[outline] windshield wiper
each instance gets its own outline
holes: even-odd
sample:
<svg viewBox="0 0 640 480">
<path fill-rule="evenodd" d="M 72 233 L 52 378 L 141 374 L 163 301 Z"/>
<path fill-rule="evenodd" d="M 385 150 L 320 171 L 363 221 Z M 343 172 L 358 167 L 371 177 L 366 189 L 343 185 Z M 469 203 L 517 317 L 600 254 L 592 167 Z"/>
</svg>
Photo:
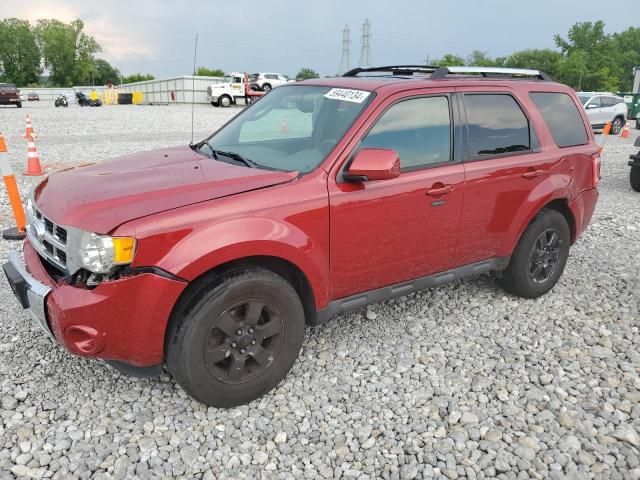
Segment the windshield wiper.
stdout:
<svg viewBox="0 0 640 480">
<path fill-rule="evenodd" d="M 245 164 L 247 166 L 251 168 L 259 168 L 258 164 L 252 160 L 243 156 L 238 153 L 231 151 L 227 151 L 217 150 L 212 148 L 212 152 L 216 160 L 217 158 L 217 154 L 223 155 Z"/>
</svg>

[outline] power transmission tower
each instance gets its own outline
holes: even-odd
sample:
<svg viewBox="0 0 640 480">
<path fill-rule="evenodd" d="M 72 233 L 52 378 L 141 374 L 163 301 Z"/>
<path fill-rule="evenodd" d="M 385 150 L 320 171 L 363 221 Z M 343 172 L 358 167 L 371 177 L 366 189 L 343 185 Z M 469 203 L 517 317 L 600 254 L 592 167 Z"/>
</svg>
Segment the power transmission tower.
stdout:
<svg viewBox="0 0 640 480">
<path fill-rule="evenodd" d="M 343 38 L 342 42 L 343 46 L 340 67 L 337 75 L 342 75 L 350 69 L 350 43 L 351 45 L 350 36 L 350 30 L 347 24 L 343 31 Z"/>
<path fill-rule="evenodd" d="M 359 65 L 361 67 L 366 68 L 371 66 L 371 23 L 369 19 L 365 19 L 362 28 L 361 47 L 361 51 Z"/>
</svg>

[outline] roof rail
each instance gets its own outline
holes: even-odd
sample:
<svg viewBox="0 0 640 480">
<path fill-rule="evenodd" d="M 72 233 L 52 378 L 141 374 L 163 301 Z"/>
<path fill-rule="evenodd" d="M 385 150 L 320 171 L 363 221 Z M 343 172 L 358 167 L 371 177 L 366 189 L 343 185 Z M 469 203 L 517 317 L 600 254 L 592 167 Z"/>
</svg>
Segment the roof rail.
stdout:
<svg viewBox="0 0 640 480">
<path fill-rule="evenodd" d="M 478 74 L 487 78 L 494 77 L 501 77 L 508 76 L 515 78 L 533 77 L 545 81 L 551 81 L 550 77 L 540 70 L 511 68 L 491 67 L 461 66 L 453 66 L 449 67 L 439 67 L 431 74 L 430 79 L 444 79 L 450 74 Z"/>
<path fill-rule="evenodd" d="M 427 65 L 397 65 L 393 66 L 388 66 L 365 68 L 355 68 L 348 71 L 341 76 L 346 77 L 354 77 L 361 73 L 388 72 L 392 73 L 394 75 L 412 75 L 415 73 L 430 74 L 438 70 L 439 67 Z"/>
</svg>

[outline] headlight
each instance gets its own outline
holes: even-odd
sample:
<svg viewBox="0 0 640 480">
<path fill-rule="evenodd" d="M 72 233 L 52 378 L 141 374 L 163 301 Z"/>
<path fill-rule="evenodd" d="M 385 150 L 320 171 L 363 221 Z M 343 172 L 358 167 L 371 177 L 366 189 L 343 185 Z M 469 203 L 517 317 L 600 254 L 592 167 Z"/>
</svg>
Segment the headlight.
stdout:
<svg viewBox="0 0 640 480">
<path fill-rule="evenodd" d="M 115 266 L 130 264 L 133 260 L 135 252 L 136 242 L 134 237 L 114 237 L 87 232 L 83 232 L 80 242 L 80 259 L 82 267 L 92 272 L 103 274 L 109 273 Z"/>
</svg>

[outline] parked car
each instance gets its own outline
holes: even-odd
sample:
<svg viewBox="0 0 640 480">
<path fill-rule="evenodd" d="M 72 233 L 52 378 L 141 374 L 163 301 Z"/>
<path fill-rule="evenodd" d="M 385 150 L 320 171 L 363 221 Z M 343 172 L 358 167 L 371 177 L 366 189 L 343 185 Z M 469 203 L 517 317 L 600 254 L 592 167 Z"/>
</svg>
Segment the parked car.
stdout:
<svg viewBox="0 0 640 480">
<path fill-rule="evenodd" d="M 548 293 L 562 275 L 571 247 L 590 222 L 598 196 L 600 159 L 589 121 L 574 92 L 535 70 L 405 67 L 357 69 L 343 77 L 310 80 L 279 87 L 198 143 L 132 155 L 54 173 L 37 186 L 27 202 L 28 234 L 22 254 L 13 251 L 3 269 L 22 307 L 29 308 L 46 334 L 77 355 L 101 358 L 122 371 L 140 375 L 159 374 L 164 364 L 180 385 L 194 398 L 210 405 L 225 407 L 249 402 L 275 387 L 294 364 L 303 341 L 305 325 L 320 325 L 335 314 L 472 275 L 494 273 L 508 292 L 529 299 Z"/>
<path fill-rule="evenodd" d="M 39 96 L 38 94 L 34 92 L 30 92 L 28 95 L 27 100 L 30 101 L 40 101 Z"/>
<path fill-rule="evenodd" d="M 0 83 L 0 105 L 14 105 L 18 108 L 22 108 L 22 102 L 21 98 L 20 93 L 15 84 L 7 83 Z"/>
<path fill-rule="evenodd" d="M 640 192 L 640 150 L 635 154 L 630 155 L 630 160 L 627 164 L 631 167 L 630 174 L 630 182 L 631 186 L 635 191 Z M 635 141 L 634 146 L 640 147 L 640 136 L 638 136 Z"/>
<path fill-rule="evenodd" d="M 638 112 L 638 114 L 636 116 L 636 129 L 640 130 L 640 112 Z"/>
<path fill-rule="evenodd" d="M 269 92 L 275 87 L 294 81 L 285 75 L 277 73 L 255 73 L 250 75 L 250 83 L 254 89 L 260 90 L 264 92 Z"/>
<path fill-rule="evenodd" d="M 623 98 L 612 94 L 606 93 L 580 92 L 578 95 L 587 113 L 588 118 L 593 129 L 602 129 L 606 123 L 611 122 L 611 134 L 616 135 L 620 133 L 626 122 L 627 114 L 628 110 Z"/>
</svg>

